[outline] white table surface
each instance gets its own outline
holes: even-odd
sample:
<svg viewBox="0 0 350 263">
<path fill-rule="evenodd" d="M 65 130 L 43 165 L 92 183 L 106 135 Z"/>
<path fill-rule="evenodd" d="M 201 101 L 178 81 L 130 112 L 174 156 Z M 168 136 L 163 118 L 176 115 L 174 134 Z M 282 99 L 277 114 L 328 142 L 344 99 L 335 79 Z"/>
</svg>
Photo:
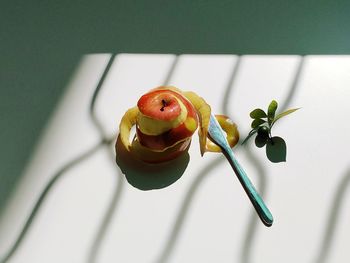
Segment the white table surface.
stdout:
<svg viewBox="0 0 350 263">
<path fill-rule="evenodd" d="M 350 227 L 350 159 L 348 151 L 350 144 L 350 56 L 274 56 L 196 55 L 120 54 L 115 57 L 96 98 L 95 114 L 103 129 L 102 135 L 92 120 L 89 111 L 91 99 L 103 73 L 111 58 L 111 54 L 92 54 L 83 57 L 43 135 L 22 178 L 12 196 L 0 221 L 0 257 L 6 253 L 20 232 L 36 201 L 50 179 L 69 163 L 59 179 L 47 195 L 23 240 L 9 262 L 175 262 L 350 262 Z M 208 101 L 214 113 L 226 113 L 237 123 L 242 138 L 248 133 L 250 126 L 249 112 L 256 107 L 266 108 L 271 99 L 277 99 L 281 109 L 297 107 L 303 108 L 278 122 L 272 131 L 287 141 L 287 163 L 269 163 L 263 149 L 256 148 L 252 139 L 247 147 L 239 146 L 234 149 L 238 159 L 263 196 L 275 219 L 273 226 L 268 228 L 261 223 L 227 161 L 218 154 L 208 153 L 200 157 L 198 139 L 195 135 L 189 151 L 190 161 L 182 177 L 171 186 L 158 190 L 142 191 L 130 185 L 113 160 L 114 147 L 101 146 L 96 148 L 102 136 L 115 137 L 118 131 L 118 124 L 125 111 L 136 104 L 139 97 L 150 89 L 165 83 L 187 90 L 193 90 Z M 88 152 L 82 160 L 72 161 Z"/>
</svg>

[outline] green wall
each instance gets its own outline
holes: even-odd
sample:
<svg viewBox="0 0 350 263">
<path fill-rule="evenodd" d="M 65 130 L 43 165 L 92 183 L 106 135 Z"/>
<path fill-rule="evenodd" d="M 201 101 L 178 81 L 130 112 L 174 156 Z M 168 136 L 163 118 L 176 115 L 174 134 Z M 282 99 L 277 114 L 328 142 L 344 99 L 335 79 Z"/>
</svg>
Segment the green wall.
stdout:
<svg viewBox="0 0 350 263">
<path fill-rule="evenodd" d="M 128 1 L 26 1 L 0 1 L 0 211 L 24 168 L 45 124 L 82 55 L 88 53 L 112 52 L 185 53 L 281 54 L 350 54 L 350 4 L 344 1 L 203 1 Z"/>
</svg>

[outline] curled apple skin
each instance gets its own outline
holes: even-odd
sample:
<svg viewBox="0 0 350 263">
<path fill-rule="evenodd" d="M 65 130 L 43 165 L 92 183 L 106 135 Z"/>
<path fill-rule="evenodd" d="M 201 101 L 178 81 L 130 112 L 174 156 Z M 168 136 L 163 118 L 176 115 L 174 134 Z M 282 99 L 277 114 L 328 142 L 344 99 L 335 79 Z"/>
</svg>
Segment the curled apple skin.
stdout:
<svg viewBox="0 0 350 263">
<path fill-rule="evenodd" d="M 239 133 L 237 127 L 237 126 L 228 116 L 224 115 L 215 115 L 215 117 L 223 130 L 225 131 L 227 141 L 231 147 L 231 148 L 235 146 L 238 143 L 239 139 Z M 216 144 L 208 137 L 206 144 L 206 151 L 213 152 L 220 152 L 222 151 L 220 147 Z"/>
<path fill-rule="evenodd" d="M 132 144 L 132 149 L 131 154 L 132 154 L 134 158 L 138 159 L 147 163 L 154 164 L 170 161 L 174 159 L 187 152 L 189 148 L 191 142 L 191 138 L 187 138 L 186 140 L 182 141 L 171 147 L 161 152 L 159 151 L 155 151 L 140 144 L 139 140 L 135 137 Z"/>
<path fill-rule="evenodd" d="M 187 152 L 190 145 L 192 136 L 198 127 L 200 149 L 202 156 L 206 151 L 215 152 L 221 152 L 220 148 L 208 138 L 208 129 L 211 112 L 211 108 L 203 99 L 193 92 L 184 92 L 172 86 L 161 86 L 150 91 L 142 96 L 138 101 L 137 106 L 130 109 L 125 113 L 119 126 L 120 136 L 121 141 L 126 149 L 136 158 L 148 163 L 158 163 L 172 160 L 184 153 Z M 218 122 L 226 132 L 228 141 L 232 148 L 238 141 L 239 136 L 237 127 L 226 115 L 217 115 Z M 130 143 L 130 129 L 136 125 L 136 134 Z"/>
</svg>

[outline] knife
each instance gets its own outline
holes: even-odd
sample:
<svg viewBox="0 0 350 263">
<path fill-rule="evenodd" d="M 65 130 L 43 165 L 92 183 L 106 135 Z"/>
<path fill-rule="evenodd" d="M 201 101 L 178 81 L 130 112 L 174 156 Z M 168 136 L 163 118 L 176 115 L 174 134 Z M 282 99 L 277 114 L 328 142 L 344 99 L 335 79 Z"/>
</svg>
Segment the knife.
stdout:
<svg viewBox="0 0 350 263">
<path fill-rule="evenodd" d="M 208 132 L 211 139 L 221 148 L 224 155 L 226 157 L 234 171 L 244 189 L 256 211 L 261 220 L 265 226 L 270 227 L 273 222 L 273 217 L 271 213 L 265 204 L 263 200 L 257 191 L 245 172 L 241 166 L 238 162 L 231 148 L 228 143 L 225 135 L 220 125 L 214 115 L 211 114 L 210 122 Z"/>
</svg>

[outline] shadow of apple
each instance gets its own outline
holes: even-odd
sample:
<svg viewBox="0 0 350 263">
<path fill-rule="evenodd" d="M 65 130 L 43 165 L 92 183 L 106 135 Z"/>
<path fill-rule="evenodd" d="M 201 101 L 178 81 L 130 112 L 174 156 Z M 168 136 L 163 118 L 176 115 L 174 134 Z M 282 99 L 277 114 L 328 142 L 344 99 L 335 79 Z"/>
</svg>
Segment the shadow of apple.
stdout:
<svg viewBox="0 0 350 263">
<path fill-rule="evenodd" d="M 119 135 L 115 146 L 116 154 L 116 162 L 129 183 L 136 188 L 144 191 L 149 190 L 162 189 L 176 182 L 183 174 L 187 167 L 190 158 L 188 152 L 186 151 L 174 159 L 159 163 L 147 163 L 135 158 L 135 155 L 131 152 L 127 151 L 121 141 L 120 137 Z"/>
</svg>

